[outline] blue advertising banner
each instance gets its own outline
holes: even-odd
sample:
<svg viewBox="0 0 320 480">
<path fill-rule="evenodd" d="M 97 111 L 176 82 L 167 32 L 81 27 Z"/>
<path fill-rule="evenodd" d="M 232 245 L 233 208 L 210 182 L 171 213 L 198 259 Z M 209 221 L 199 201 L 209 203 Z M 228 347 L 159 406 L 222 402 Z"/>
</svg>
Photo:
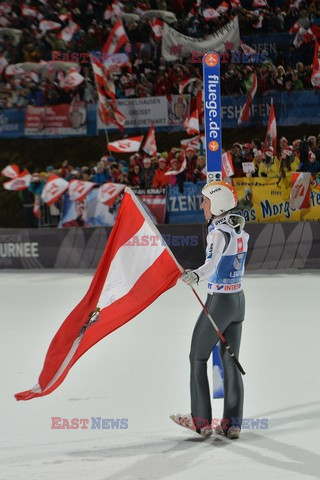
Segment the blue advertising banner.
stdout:
<svg viewBox="0 0 320 480">
<path fill-rule="evenodd" d="M 202 196 L 201 191 L 206 182 L 200 182 L 195 184 L 191 182 L 184 182 L 184 190 L 181 194 L 179 191 L 178 186 L 168 186 L 167 207 L 168 223 L 173 224 L 183 224 L 204 223 L 204 218 L 203 211 L 199 208 L 202 201 Z"/>
<path fill-rule="evenodd" d="M 24 136 L 25 112 L 25 110 L 13 109 L 6 109 L 4 110 L 0 110 L 0 138 L 15 138 Z"/>
<path fill-rule="evenodd" d="M 274 34 L 264 34 L 254 35 L 242 36 L 242 41 L 246 44 L 255 49 L 257 53 L 264 52 L 268 53 L 268 58 L 273 59 L 276 54 L 279 50 L 286 52 L 292 44 L 295 34 L 292 35 L 288 33 L 276 33 Z"/>
<path fill-rule="evenodd" d="M 204 102 L 205 128 L 205 142 L 206 160 L 207 178 L 208 182 L 221 180 L 222 176 L 222 150 L 221 127 L 221 107 L 220 84 L 220 56 L 216 53 L 209 53 L 203 56 L 203 80 Z"/>
</svg>

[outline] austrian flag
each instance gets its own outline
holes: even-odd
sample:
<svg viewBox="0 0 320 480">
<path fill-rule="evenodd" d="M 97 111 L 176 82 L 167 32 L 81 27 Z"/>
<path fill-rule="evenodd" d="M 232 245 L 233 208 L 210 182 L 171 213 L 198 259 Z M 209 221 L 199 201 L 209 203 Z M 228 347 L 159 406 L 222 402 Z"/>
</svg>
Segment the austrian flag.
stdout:
<svg viewBox="0 0 320 480">
<path fill-rule="evenodd" d="M 164 292 L 175 285 L 183 270 L 177 262 L 169 249 L 161 240 L 161 235 L 130 189 L 126 188 L 117 219 L 107 243 L 105 251 L 99 264 L 88 291 L 82 300 L 69 315 L 58 330 L 49 347 L 37 385 L 31 389 L 15 394 L 16 400 L 26 400 L 47 395 L 54 391 L 62 382 L 71 368 L 82 355 L 100 340 L 128 322 L 146 308 Z M 140 239 L 138 247 L 136 241 Z"/>
</svg>

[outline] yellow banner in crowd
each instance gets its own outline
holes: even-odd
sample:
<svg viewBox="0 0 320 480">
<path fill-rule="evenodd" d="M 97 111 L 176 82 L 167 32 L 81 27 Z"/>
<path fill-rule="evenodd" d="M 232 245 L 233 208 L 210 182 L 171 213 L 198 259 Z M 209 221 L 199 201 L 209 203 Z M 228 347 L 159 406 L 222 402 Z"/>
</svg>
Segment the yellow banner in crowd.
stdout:
<svg viewBox="0 0 320 480">
<path fill-rule="evenodd" d="M 310 208 L 306 209 L 294 209 L 290 208 L 289 202 L 291 179 L 291 174 L 288 174 L 286 178 L 282 179 L 276 178 L 234 178 L 232 182 L 237 191 L 239 200 L 239 212 L 244 216 L 247 221 L 258 222 L 296 222 L 304 220 L 320 220 L 320 190 L 319 185 L 316 187 L 311 184 L 310 201 Z"/>
</svg>

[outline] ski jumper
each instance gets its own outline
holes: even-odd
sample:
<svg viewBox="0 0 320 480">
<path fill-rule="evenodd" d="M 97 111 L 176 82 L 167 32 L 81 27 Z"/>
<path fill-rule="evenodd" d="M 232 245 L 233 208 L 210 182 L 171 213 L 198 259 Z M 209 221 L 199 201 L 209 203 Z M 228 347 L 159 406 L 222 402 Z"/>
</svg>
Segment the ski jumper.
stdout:
<svg viewBox="0 0 320 480">
<path fill-rule="evenodd" d="M 193 271 L 199 276 L 199 281 L 208 279 L 208 294 L 206 302 L 206 307 L 238 359 L 240 346 L 242 325 L 245 312 L 245 301 L 242 284 L 249 235 L 238 226 L 233 228 L 227 220 L 229 216 L 216 220 L 208 227 L 206 258 L 205 264 Z M 198 428 L 212 423 L 212 416 L 209 385 L 207 374 L 207 362 L 219 338 L 216 332 L 204 311 L 202 311 L 195 326 L 192 338 L 190 355 L 191 373 L 190 381 L 191 397 L 191 413 Z M 223 415 L 224 423 L 228 427 L 235 425 L 241 427 L 243 411 L 243 383 L 241 374 L 225 348 L 221 344 L 220 353 L 224 370 L 224 411 Z"/>
</svg>

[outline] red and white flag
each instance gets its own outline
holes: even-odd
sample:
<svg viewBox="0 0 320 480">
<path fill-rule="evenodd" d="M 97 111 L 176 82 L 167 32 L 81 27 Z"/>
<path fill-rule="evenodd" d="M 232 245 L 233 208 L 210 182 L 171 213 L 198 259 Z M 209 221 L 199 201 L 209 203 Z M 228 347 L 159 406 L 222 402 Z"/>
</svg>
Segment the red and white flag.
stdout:
<svg viewBox="0 0 320 480">
<path fill-rule="evenodd" d="M 108 143 L 107 148 L 110 151 L 118 153 L 134 153 L 139 151 L 140 149 L 143 138 L 143 136 L 139 136 L 137 137 L 132 137 Z"/>
<path fill-rule="evenodd" d="M 24 190 L 28 188 L 31 182 L 31 174 L 26 170 L 22 172 L 16 177 L 4 183 L 3 182 L 3 186 L 6 190 L 15 191 L 19 191 Z"/>
<path fill-rule="evenodd" d="M 115 24 L 110 33 L 102 49 L 102 53 L 112 54 L 116 53 L 127 43 L 129 43 L 129 41 L 121 20 L 118 20 Z"/>
<path fill-rule="evenodd" d="M 59 86 L 66 91 L 68 91 L 78 87 L 85 79 L 77 70 L 72 68 L 67 74 L 65 77 L 61 76 L 59 80 Z"/>
<path fill-rule="evenodd" d="M 184 155 L 184 157 L 179 169 L 177 170 L 171 170 L 167 171 L 164 175 L 177 175 L 184 171 L 186 169 L 187 165 L 186 157 Z"/>
<path fill-rule="evenodd" d="M 183 271 L 167 246 L 162 240 L 161 235 L 131 190 L 126 188 L 119 212 L 102 257 L 87 293 L 65 320 L 55 335 L 49 347 L 37 385 L 29 390 L 15 394 L 16 400 L 28 400 L 50 394 L 62 383 L 71 368 L 84 353 L 102 339 L 131 320 L 152 303 L 163 293 L 175 285 Z"/>
<path fill-rule="evenodd" d="M 297 22 L 295 22 L 291 28 L 290 27 L 289 34 L 293 34 L 298 32 L 300 28 L 300 24 Z"/>
<path fill-rule="evenodd" d="M 258 29 L 262 28 L 263 24 L 264 14 L 263 12 L 259 14 L 257 18 L 257 23 L 252 24 L 252 27 Z"/>
<path fill-rule="evenodd" d="M 112 5 L 108 5 L 108 6 L 105 11 L 104 14 L 103 18 L 106 20 L 110 20 L 113 16 L 120 16 L 124 9 L 124 4 L 121 2 L 116 0 L 116 1 L 113 2 Z"/>
<path fill-rule="evenodd" d="M 185 119 L 184 124 L 183 124 L 189 136 L 190 135 L 200 134 L 199 124 L 199 120 L 198 109 L 196 109 L 190 116 Z"/>
<path fill-rule="evenodd" d="M 311 82 L 314 87 L 316 87 L 320 88 L 320 53 L 319 44 L 317 40 L 315 40 L 314 53 L 313 61 L 312 66 Z"/>
<path fill-rule="evenodd" d="M 159 19 L 160 18 L 156 18 L 150 22 L 150 24 L 152 31 L 152 35 L 155 41 L 159 41 L 162 39 L 163 33 L 163 28 L 164 24 L 163 20 Z"/>
<path fill-rule="evenodd" d="M 267 132 L 264 144 L 264 150 L 268 150 L 272 145 L 275 153 L 277 149 L 277 130 L 275 113 L 274 108 L 273 99 L 271 99 L 270 109 L 269 116 L 268 124 L 267 128 Z"/>
<path fill-rule="evenodd" d="M 248 122 L 250 118 L 250 107 L 257 90 L 257 77 L 255 73 L 253 73 L 252 76 L 252 84 L 246 101 L 243 107 L 242 107 L 238 121 L 238 125 L 239 125 L 245 122 Z"/>
<path fill-rule="evenodd" d="M 155 131 L 153 123 L 152 123 L 150 127 L 149 131 L 144 144 L 143 149 L 147 154 L 153 157 L 157 156 L 157 148 L 155 135 Z"/>
<path fill-rule="evenodd" d="M 185 79 L 179 83 L 179 94 L 182 95 L 184 91 L 185 88 L 190 84 L 196 81 L 198 79 L 195 77 L 191 77 L 193 78 L 189 78 Z"/>
<path fill-rule="evenodd" d="M 299 209 L 306 208 L 310 208 L 310 185 L 311 173 L 307 172 L 292 172 L 291 183 L 290 199 L 289 204 L 291 208 Z"/>
<path fill-rule="evenodd" d="M 8 76 L 20 75 L 25 74 L 25 71 L 20 67 L 14 64 L 11 64 L 7 66 L 5 70 L 5 75 Z"/>
<path fill-rule="evenodd" d="M 0 14 L 3 15 L 8 14 L 10 13 L 12 9 L 12 5 L 11 5 L 7 2 L 2 2 L 0 5 Z"/>
<path fill-rule="evenodd" d="M 70 17 L 69 20 L 69 21 L 67 26 L 58 34 L 58 38 L 62 39 L 66 43 L 71 41 L 74 35 L 80 28 L 80 26 L 74 22 Z"/>
<path fill-rule="evenodd" d="M 123 191 L 125 189 L 126 185 L 108 182 L 100 186 L 98 191 L 98 195 L 97 197 L 100 202 L 108 206 L 112 206 L 115 201 Z"/>
<path fill-rule="evenodd" d="M 223 178 L 227 178 L 233 176 L 234 174 L 234 169 L 233 165 L 232 156 L 230 150 L 228 150 L 222 154 L 222 176 Z"/>
<path fill-rule="evenodd" d="M 241 3 L 240 0 L 231 0 L 230 3 L 231 3 L 231 7 L 234 9 L 241 7 Z"/>
<path fill-rule="evenodd" d="M 10 179 L 17 178 L 19 175 L 19 166 L 15 164 L 9 164 L 11 165 L 7 165 L 1 172 L 2 175 L 8 178 L 12 178 Z"/>
<path fill-rule="evenodd" d="M 253 5 L 251 5 L 255 8 L 264 8 L 268 7 L 268 4 L 266 0 L 253 0 Z"/>
<path fill-rule="evenodd" d="M 203 9 L 203 14 L 204 18 L 207 22 L 219 17 L 220 15 L 220 13 L 216 10 L 213 8 L 208 8 L 204 10 Z"/>
<path fill-rule="evenodd" d="M 227 12 L 229 9 L 229 4 L 225 1 L 224 1 L 217 7 L 216 11 L 221 14 Z"/>
<path fill-rule="evenodd" d="M 41 20 L 39 23 L 39 28 L 42 32 L 43 34 L 48 31 L 55 30 L 62 28 L 62 25 L 57 22 L 52 21 L 48 20 Z"/>
<path fill-rule="evenodd" d="M 195 151 L 200 151 L 201 142 L 205 137 L 203 136 L 202 138 L 200 135 L 196 135 L 196 136 L 187 139 L 181 140 L 180 145 L 183 149 L 191 148 Z"/>
<path fill-rule="evenodd" d="M 68 188 L 69 182 L 58 176 L 54 174 L 49 176 L 41 194 L 41 197 L 44 202 L 45 203 L 50 206 L 58 200 Z"/>
<path fill-rule="evenodd" d="M 70 181 L 68 188 L 68 192 L 69 196 L 72 201 L 77 201 L 82 202 L 85 198 L 95 185 L 95 183 L 93 182 L 74 179 Z"/>
<path fill-rule="evenodd" d="M 295 48 L 299 48 L 304 42 L 305 36 L 307 34 L 307 30 L 305 28 L 301 27 L 298 31 L 293 41 L 293 46 L 294 44 Z"/>
</svg>

